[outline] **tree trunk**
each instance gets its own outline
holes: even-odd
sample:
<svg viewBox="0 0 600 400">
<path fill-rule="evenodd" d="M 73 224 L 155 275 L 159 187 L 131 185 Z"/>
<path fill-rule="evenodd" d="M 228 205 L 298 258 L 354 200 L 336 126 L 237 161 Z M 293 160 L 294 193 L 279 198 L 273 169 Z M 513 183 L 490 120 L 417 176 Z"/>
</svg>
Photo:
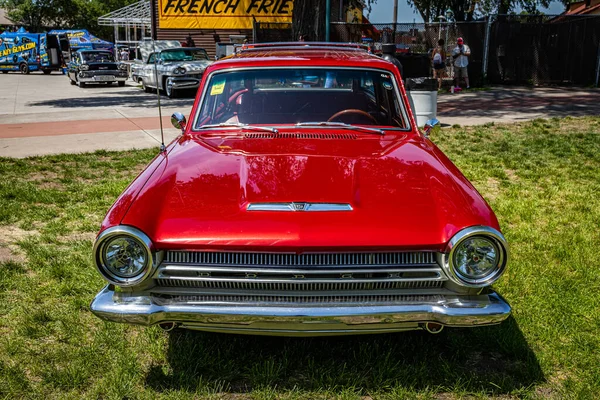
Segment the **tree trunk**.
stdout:
<svg viewBox="0 0 600 400">
<path fill-rule="evenodd" d="M 292 36 L 295 40 L 299 40 L 302 35 L 305 41 L 325 41 L 325 0 L 303 0 L 301 1 L 295 1 L 294 6 L 292 20 Z"/>
</svg>

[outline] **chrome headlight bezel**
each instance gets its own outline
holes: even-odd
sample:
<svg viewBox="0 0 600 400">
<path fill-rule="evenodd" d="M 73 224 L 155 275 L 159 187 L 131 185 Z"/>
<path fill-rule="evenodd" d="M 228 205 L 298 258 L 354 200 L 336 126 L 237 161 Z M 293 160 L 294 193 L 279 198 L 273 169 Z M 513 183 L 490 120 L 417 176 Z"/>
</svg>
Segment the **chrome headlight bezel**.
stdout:
<svg viewBox="0 0 600 400">
<path fill-rule="evenodd" d="M 128 69 L 128 65 L 125 63 L 122 63 L 118 64 L 118 69 L 121 70 L 126 70 Z"/>
<path fill-rule="evenodd" d="M 109 283 L 124 287 L 129 286 L 133 286 L 139 284 L 152 275 L 155 269 L 155 253 L 153 244 L 147 235 L 138 229 L 128 226 L 114 226 L 103 231 L 96 240 L 93 249 L 96 267 L 101 274 Z M 112 240 L 120 236 L 125 236 L 133 239 L 141 245 L 147 254 L 145 266 L 134 276 L 128 277 L 124 277 L 117 274 L 108 267 L 105 262 L 105 251 L 107 246 Z"/>
<path fill-rule="evenodd" d="M 506 240 L 501 232 L 493 228 L 485 226 L 474 226 L 462 230 L 455 234 L 449 242 L 443 255 L 442 265 L 449 279 L 459 285 L 467 287 L 480 288 L 491 285 L 504 273 L 509 256 L 508 246 Z M 498 251 L 498 261 L 495 267 L 487 275 L 477 278 L 469 278 L 459 272 L 454 264 L 454 256 L 456 251 L 468 239 L 475 238 L 480 237 L 492 242 Z"/>
<path fill-rule="evenodd" d="M 81 64 L 79 67 L 79 68 L 81 71 L 85 71 L 89 70 L 89 65 L 85 64 Z"/>
<path fill-rule="evenodd" d="M 173 74 L 178 75 L 183 75 L 187 72 L 185 68 L 181 67 L 178 67 L 173 70 Z"/>
</svg>

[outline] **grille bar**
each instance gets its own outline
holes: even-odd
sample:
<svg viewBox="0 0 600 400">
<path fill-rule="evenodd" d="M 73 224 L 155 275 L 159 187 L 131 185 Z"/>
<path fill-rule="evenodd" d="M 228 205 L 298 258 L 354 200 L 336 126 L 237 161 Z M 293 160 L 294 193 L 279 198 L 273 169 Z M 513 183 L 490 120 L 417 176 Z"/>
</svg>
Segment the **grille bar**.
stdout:
<svg viewBox="0 0 600 400">
<path fill-rule="evenodd" d="M 155 298 L 158 304 L 179 303 L 185 302 L 190 304 L 199 303 L 225 303 L 252 304 L 261 303 L 265 305 L 290 304 L 298 305 L 307 304 L 326 304 L 330 305 L 337 304 L 359 303 L 363 306 L 366 303 L 394 303 L 403 302 L 408 303 L 441 302 L 445 299 L 443 295 L 395 295 L 391 294 L 379 295 L 321 295 L 299 296 L 277 295 L 238 295 L 230 294 L 226 295 L 208 294 L 199 294 L 197 295 L 156 295 Z"/>
<path fill-rule="evenodd" d="M 435 264 L 435 252 L 402 252 L 380 253 L 317 253 L 305 254 L 283 253 L 246 253 L 210 252 L 167 251 L 164 262 L 171 263 L 206 265 L 223 265 L 234 266 L 238 265 L 251 266 L 279 266 L 284 267 L 307 266 L 326 266 L 330 267 L 337 266 L 370 265 L 370 266 Z"/>
<path fill-rule="evenodd" d="M 211 289 L 242 290 L 263 291 L 298 291 L 302 292 L 311 291 L 323 292 L 340 291 L 373 290 L 408 289 L 418 289 L 441 288 L 444 282 L 443 280 L 411 280 L 405 281 L 383 280 L 363 281 L 355 282 L 351 281 L 345 282 L 340 281 L 336 282 L 313 282 L 309 281 L 305 282 L 256 282 L 252 280 L 201 280 L 179 279 L 156 279 L 157 286 L 166 287 L 177 287 Z"/>
</svg>

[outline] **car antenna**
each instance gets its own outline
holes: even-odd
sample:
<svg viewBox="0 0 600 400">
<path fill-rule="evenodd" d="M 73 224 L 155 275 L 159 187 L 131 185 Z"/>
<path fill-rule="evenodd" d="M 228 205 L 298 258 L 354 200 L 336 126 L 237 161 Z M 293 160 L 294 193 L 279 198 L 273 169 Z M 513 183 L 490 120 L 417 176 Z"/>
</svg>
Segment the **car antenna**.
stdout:
<svg viewBox="0 0 600 400">
<path fill-rule="evenodd" d="M 157 62 L 158 56 L 156 50 L 154 38 L 152 38 L 152 43 L 154 55 L 154 72 L 156 85 L 156 89 L 158 104 L 159 119 L 160 123 L 161 142 L 160 151 L 161 153 L 166 151 L 166 148 L 164 140 L 164 136 L 162 116 L 159 85 L 157 67 Z"/>
</svg>

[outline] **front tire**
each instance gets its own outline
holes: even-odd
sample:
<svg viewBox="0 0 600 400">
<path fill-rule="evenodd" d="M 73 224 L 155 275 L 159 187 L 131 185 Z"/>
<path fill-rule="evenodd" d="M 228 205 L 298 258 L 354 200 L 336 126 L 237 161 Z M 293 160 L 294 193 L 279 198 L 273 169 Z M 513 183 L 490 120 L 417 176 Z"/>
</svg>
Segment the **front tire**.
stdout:
<svg viewBox="0 0 600 400">
<path fill-rule="evenodd" d="M 8 74 L 9 71 L 2 71 L 3 74 Z"/>
<path fill-rule="evenodd" d="M 30 70 L 28 64 L 24 63 L 22 63 L 19 65 L 19 69 L 22 74 L 29 74 L 30 72 Z"/>
<path fill-rule="evenodd" d="M 43 70 L 42 69 L 43 74 L 48 75 L 50 75 L 52 71 L 50 70 L 45 70 L 47 69 Z"/>
<path fill-rule="evenodd" d="M 165 90 L 165 92 L 168 97 L 172 99 L 177 97 L 176 95 L 176 91 L 173 87 L 172 83 L 169 78 L 168 80 L 165 80 L 165 86 L 164 84 Z"/>
<path fill-rule="evenodd" d="M 125 85 L 125 81 L 118 81 L 118 86 L 120 87 L 124 87 Z"/>
</svg>

